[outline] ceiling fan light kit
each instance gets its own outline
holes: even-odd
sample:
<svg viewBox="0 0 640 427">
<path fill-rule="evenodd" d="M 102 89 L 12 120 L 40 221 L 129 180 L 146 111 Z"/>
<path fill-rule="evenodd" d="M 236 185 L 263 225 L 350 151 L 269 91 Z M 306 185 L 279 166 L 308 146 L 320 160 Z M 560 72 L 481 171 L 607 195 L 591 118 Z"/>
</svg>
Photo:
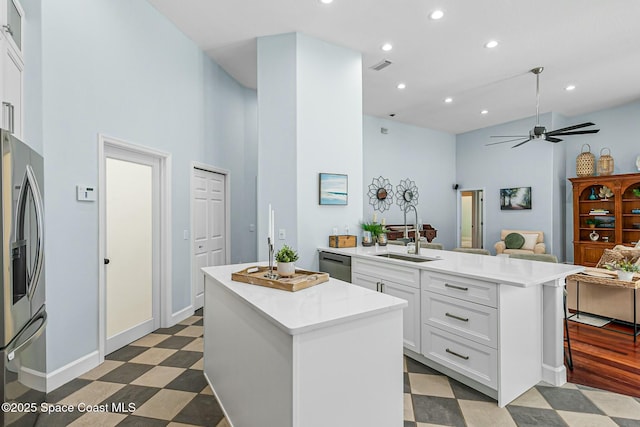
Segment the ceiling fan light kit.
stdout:
<svg viewBox="0 0 640 427">
<path fill-rule="evenodd" d="M 507 140 L 486 144 L 487 146 L 510 142 L 519 141 L 513 148 L 518 147 L 530 141 L 539 139 L 554 143 L 562 141 L 558 136 L 566 136 L 598 133 L 600 129 L 584 130 L 577 130 L 582 128 L 596 125 L 591 122 L 587 122 L 547 132 L 546 128 L 539 123 L 539 105 L 540 91 L 539 76 L 545 68 L 537 67 L 530 70 L 530 72 L 536 75 L 536 123 L 533 129 L 529 131 L 529 135 L 514 135 L 490 136 L 493 138 L 512 138 Z"/>
</svg>

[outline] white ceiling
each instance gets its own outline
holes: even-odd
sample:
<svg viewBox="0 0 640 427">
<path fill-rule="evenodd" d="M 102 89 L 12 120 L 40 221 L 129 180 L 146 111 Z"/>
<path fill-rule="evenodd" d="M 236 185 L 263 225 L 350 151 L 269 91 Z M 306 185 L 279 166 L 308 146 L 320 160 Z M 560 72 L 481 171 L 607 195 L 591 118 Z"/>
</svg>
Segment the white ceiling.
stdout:
<svg viewBox="0 0 640 427">
<path fill-rule="evenodd" d="M 535 76 L 527 71 L 538 66 L 546 68 L 541 75 L 540 113 L 553 111 L 570 117 L 626 103 L 640 99 L 640 0 L 336 0 L 330 5 L 321 4 L 318 0 L 148 0 L 240 83 L 254 89 L 256 85 L 256 37 L 296 31 L 361 52 L 363 60 L 363 107 L 365 114 L 388 118 L 390 113 L 396 113 L 394 120 L 453 133 L 459 133 L 535 115 Z M 394 63 L 379 73 L 368 68 L 384 58 Z M 429 20 L 428 13 L 439 8 L 445 11 L 445 17 L 438 21 Z M 499 41 L 499 47 L 488 49 L 482 45 L 491 39 Z M 395 46 L 391 52 L 383 52 L 380 48 L 387 41 Z M 563 89 L 573 83 L 577 88 L 570 93 Z M 395 88 L 400 81 L 408 86 L 402 91 Z M 450 104 L 444 104 L 443 99 L 449 96 L 455 100 Z M 490 112 L 485 115 L 479 114 L 484 108 Z"/>
</svg>

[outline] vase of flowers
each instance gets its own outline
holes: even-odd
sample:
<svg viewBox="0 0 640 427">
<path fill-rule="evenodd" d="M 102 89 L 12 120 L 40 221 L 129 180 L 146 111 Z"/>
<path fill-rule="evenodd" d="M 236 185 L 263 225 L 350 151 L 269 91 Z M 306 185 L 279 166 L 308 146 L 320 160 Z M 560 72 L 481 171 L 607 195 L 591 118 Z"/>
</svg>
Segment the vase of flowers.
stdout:
<svg viewBox="0 0 640 427">
<path fill-rule="evenodd" d="M 640 271 L 640 267 L 634 263 L 627 259 L 623 259 L 623 260 L 607 264 L 604 266 L 608 269 L 617 271 L 618 279 L 624 281 L 633 281 L 634 273 Z"/>
<path fill-rule="evenodd" d="M 277 272 L 279 276 L 285 277 L 289 277 L 295 275 L 295 263 L 298 259 L 298 253 L 285 244 L 277 253 L 275 257 L 277 264 Z"/>
</svg>

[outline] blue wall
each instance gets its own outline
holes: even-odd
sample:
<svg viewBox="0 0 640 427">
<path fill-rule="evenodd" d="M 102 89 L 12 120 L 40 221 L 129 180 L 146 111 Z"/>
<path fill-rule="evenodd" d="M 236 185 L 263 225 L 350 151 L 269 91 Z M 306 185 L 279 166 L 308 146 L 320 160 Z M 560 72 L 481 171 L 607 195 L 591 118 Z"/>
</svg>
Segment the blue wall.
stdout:
<svg viewBox="0 0 640 427">
<path fill-rule="evenodd" d="M 26 78 L 26 135 L 36 140 L 41 135 L 45 160 L 47 237 L 46 248 L 47 299 L 50 318 L 48 329 L 48 368 L 51 372 L 98 349 L 98 270 L 102 267 L 98 259 L 98 203 L 77 203 L 74 190 L 77 184 L 94 185 L 98 183 L 98 133 L 168 152 L 172 154 L 172 304 L 174 313 L 191 305 L 190 241 L 182 239 L 183 230 L 190 230 L 190 165 L 195 161 L 231 170 L 232 210 L 246 213 L 232 217 L 232 261 L 255 260 L 255 243 L 247 225 L 255 222 L 255 199 L 243 192 L 253 184 L 256 173 L 255 146 L 255 93 L 240 86 L 163 16 L 145 1 L 107 0 L 64 0 L 48 2 L 25 0 L 27 12 L 42 10 L 41 59 L 37 54 L 37 42 Z M 27 25 L 26 40 L 38 40 L 38 25 Z"/>
</svg>

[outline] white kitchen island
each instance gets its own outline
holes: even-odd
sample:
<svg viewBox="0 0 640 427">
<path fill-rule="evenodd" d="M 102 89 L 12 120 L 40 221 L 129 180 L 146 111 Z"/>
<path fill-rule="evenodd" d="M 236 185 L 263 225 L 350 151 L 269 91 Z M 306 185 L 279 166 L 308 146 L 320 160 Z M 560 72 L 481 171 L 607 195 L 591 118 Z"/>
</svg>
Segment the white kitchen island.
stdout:
<svg viewBox="0 0 640 427">
<path fill-rule="evenodd" d="M 205 268 L 204 339 L 204 373 L 233 427 L 317 427 L 336 426 L 399 427 L 403 425 L 402 310 L 408 304 L 405 300 L 364 289 L 335 279 L 297 292 L 289 292 L 233 281 L 230 274 L 257 264 L 239 264 Z"/>
<path fill-rule="evenodd" d="M 566 382 L 563 340 L 563 294 L 566 275 L 581 271 L 585 267 L 421 248 L 421 256 L 431 259 L 393 259 L 396 255 L 406 258 L 406 247 L 391 245 L 386 247 L 319 248 L 320 251 L 350 256 L 352 269 L 351 275 L 353 284 L 401 297 L 408 301 L 408 308 L 404 310 L 403 335 L 405 354 L 496 399 L 502 408 L 541 380 L 559 386 Z"/>
</svg>

